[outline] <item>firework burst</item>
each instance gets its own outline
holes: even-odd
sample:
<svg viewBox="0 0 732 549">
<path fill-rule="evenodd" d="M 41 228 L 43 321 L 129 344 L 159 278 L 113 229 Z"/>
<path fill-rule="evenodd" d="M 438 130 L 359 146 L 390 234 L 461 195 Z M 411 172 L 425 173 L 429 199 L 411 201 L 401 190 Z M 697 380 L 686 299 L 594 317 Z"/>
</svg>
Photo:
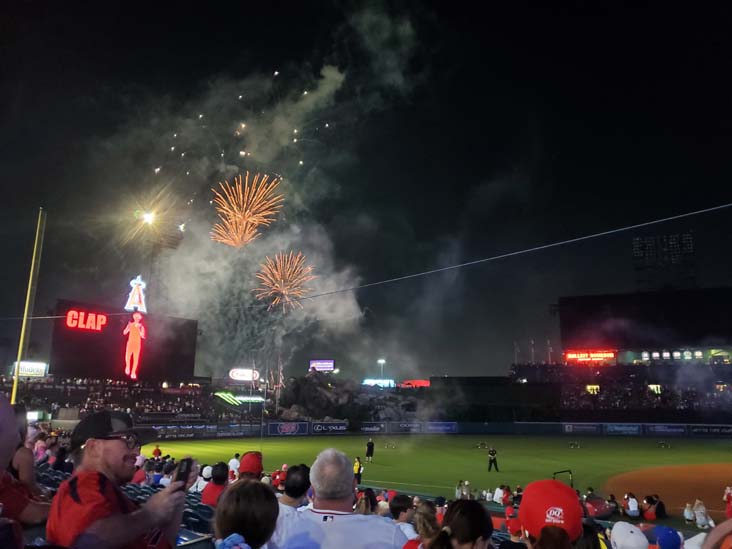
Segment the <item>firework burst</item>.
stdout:
<svg viewBox="0 0 732 549">
<path fill-rule="evenodd" d="M 283 253 L 275 254 L 274 259 L 266 257 L 260 271 L 256 275 L 260 282 L 260 287 L 254 290 L 257 300 L 272 300 L 268 309 L 281 305 L 284 313 L 289 308 L 302 307 L 300 300 L 306 296 L 310 290 L 304 285 L 316 277 L 310 273 L 314 270 L 312 265 L 305 266 L 306 257 L 300 251 L 296 254 L 290 250 L 289 254 Z"/>
<path fill-rule="evenodd" d="M 284 198 L 282 194 L 275 194 L 281 180 L 278 176 L 270 180 L 268 175 L 262 175 L 256 172 L 250 182 L 250 175 L 247 171 L 244 177 L 240 175 L 234 179 L 234 186 L 230 185 L 228 181 L 219 184 L 220 190 L 213 189 L 215 206 L 219 216 L 220 222 L 215 224 L 211 232 L 211 240 L 235 247 L 242 247 L 250 242 L 259 235 L 259 226 L 269 226 L 274 220 L 282 205 Z"/>
</svg>

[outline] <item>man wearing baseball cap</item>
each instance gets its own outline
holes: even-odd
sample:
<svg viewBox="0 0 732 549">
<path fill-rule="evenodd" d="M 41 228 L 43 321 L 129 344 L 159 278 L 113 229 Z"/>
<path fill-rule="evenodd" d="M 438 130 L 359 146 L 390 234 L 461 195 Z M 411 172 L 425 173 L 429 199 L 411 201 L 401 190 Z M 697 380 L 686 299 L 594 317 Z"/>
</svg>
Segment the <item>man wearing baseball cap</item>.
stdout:
<svg viewBox="0 0 732 549">
<path fill-rule="evenodd" d="M 647 549 L 649 544 L 649 540 L 637 526 L 623 521 L 619 521 L 613 525 L 610 538 L 611 544 L 613 549 Z"/>
<path fill-rule="evenodd" d="M 239 469 L 239 479 L 261 480 L 263 471 L 263 464 L 261 451 L 247 451 L 241 458 Z"/>
<path fill-rule="evenodd" d="M 656 539 L 656 543 L 659 549 L 683 549 L 683 538 L 677 530 L 666 526 L 659 525 L 654 528 L 654 532 Z"/>
<path fill-rule="evenodd" d="M 74 475 L 62 483 L 52 504 L 47 524 L 47 539 L 50 543 L 66 546 L 142 549 L 150 547 L 170 548 L 175 546 L 185 500 L 184 482 L 176 481 L 150 497 L 143 506 L 139 507 L 125 496 L 120 487 L 131 480 L 135 471 L 135 464 L 141 446 L 157 439 L 156 431 L 151 428 L 135 428 L 129 415 L 121 412 L 103 411 L 88 416 L 77 425 L 71 436 L 72 456 L 77 467 Z M 188 484 L 195 480 L 196 468 L 194 466 Z"/>
<path fill-rule="evenodd" d="M 583 511 L 575 491 L 565 484 L 555 480 L 542 480 L 529 483 L 524 490 L 521 505 L 519 509 L 519 518 L 526 537 L 533 546 L 538 540 L 546 537 L 560 542 L 559 538 L 568 538 L 568 542 L 575 542 L 582 534 L 582 527 Z"/>
</svg>

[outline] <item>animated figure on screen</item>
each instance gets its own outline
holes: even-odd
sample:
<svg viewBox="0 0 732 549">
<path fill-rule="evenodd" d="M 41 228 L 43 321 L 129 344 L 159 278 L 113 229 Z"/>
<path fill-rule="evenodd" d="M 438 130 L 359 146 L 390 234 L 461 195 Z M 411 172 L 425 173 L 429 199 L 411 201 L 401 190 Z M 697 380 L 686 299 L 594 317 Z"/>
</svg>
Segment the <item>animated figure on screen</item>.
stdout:
<svg viewBox="0 0 732 549">
<path fill-rule="evenodd" d="M 143 316 L 141 313 L 136 311 L 132 314 L 133 321 L 129 322 L 123 332 L 127 337 L 127 341 L 125 353 L 125 364 L 126 362 L 125 374 L 130 376 L 132 380 L 137 379 L 137 370 L 139 363 L 140 356 L 142 348 L 142 341 L 146 336 L 145 326 L 141 323 Z"/>
<path fill-rule="evenodd" d="M 131 290 L 128 296 L 127 302 L 125 306 L 125 310 L 130 311 L 138 311 L 142 313 L 147 313 L 145 301 L 144 289 L 146 288 L 146 283 L 142 280 L 140 275 L 130 281 Z"/>
</svg>

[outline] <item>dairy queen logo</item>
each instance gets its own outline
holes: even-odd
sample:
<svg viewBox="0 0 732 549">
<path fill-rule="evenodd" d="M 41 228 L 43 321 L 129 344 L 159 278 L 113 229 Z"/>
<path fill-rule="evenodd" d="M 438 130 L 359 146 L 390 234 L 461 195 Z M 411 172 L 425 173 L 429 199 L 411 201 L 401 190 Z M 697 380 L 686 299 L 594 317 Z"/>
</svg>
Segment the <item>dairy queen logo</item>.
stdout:
<svg viewBox="0 0 732 549">
<path fill-rule="evenodd" d="M 295 434 L 298 430 L 298 423 L 279 423 L 278 426 L 278 434 Z"/>
<path fill-rule="evenodd" d="M 559 507 L 549 507 L 546 512 L 545 522 L 549 524 L 564 524 L 563 509 Z"/>
</svg>

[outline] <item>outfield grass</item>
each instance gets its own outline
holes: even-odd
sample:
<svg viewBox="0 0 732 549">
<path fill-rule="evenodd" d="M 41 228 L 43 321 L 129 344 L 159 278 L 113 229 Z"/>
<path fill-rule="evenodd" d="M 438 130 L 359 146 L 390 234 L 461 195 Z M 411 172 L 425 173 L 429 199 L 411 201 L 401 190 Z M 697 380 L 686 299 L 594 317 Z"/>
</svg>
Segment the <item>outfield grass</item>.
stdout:
<svg viewBox="0 0 732 549">
<path fill-rule="evenodd" d="M 583 491 L 590 485 L 599 491 L 607 479 L 617 474 L 647 467 L 690 464 L 728 462 L 732 453 L 732 440 L 672 440 L 672 449 L 658 449 L 656 439 L 630 438 L 570 438 L 581 443 L 581 449 L 569 449 L 569 438 L 560 437 L 518 436 L 406 435 L 374 437 L 376 445 L 374 464 L 364 464 L 363 483 L 428 494 L 452 497 L 457 480 L 468 479 L 473 487 L 494 489 L 498 484 L 525 485 L 532 480 L 551 477 L 554 471 L 570 469 L 574 472 L 574 486 Z M 235 452 L 243 453 L 249 450 L 263 451 L 265 471 L 272 471 L 283 464 L 311 463 L 320 450 L 331 446 L 346 452 L 352 460 L 357 455 L 363 459 L 367 437 L 358 436 L 308 437 L 247 439 L 226 439 L 195 441 L 161 441 L 161 450 L 178 458 L 189 455 L 206 464 L 229 460 Z M 487 450 L 475 448 L 480 441 L 487 441 L 497 448 L 501 473 L 487 473 Z M 384 449 L 386 441 L 397 444 L 395 449 Z M 152 445 L 142 449 L 144 454 L 151 455 Z"/>
</svg>

